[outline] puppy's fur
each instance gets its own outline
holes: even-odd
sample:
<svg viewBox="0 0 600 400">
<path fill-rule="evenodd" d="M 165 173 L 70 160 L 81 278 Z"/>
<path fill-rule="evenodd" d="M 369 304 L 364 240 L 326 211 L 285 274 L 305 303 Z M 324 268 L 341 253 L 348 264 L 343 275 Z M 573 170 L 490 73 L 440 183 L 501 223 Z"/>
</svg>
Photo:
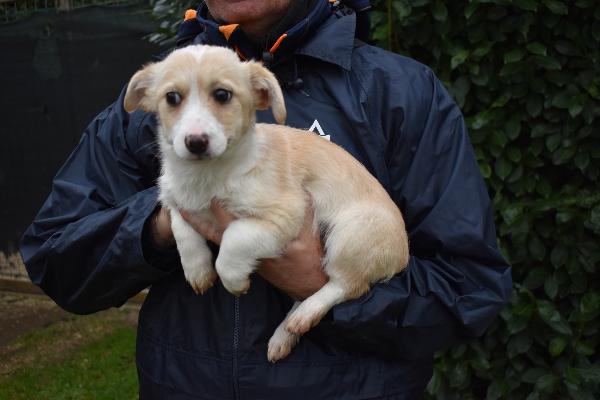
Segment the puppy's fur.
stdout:
<svg viewBox="0 0 600 400">
<path fill-rule="evenodd" d="M 315 215 L 314 228 L 324 229 L 325 257 L 322 265 L 330 280 L 318 292 L 301 302 L 296 302 L 269 342 L 267 356 L 273 363 L 288 355 L 301 336 L 319 321 L 334 305 L 365 293 L 373 283 L 391 278 L 408 264 L 408 241 L 401 213 L 385 191 L 360 163 L 339 147 L 311 133 L 283 126 L 255 123 L 255 110 L 271 107 L 277 122 L 284 123 L 286 113 L 282 94 L 276 78 L 257 62 L 240 62 L 234 52 L 224 48 L 205 46 L 191 46 L 173 52 L 164 61 L 149 65 L 135 74 L 129 84 L 124 103 L 127 112 L 140 108 L 158 114 L 162 163 L 162 174 L 159 181 L 161 203 L 170 210 L 173 231 L 186 278 L 197 293 L 201 293 L 212 286 L 218 274 L 225 288 L 237 296 L 249 290 L 250 277 L 260 259 L 278 257 L 286 244 L 297 237 L 302 227 L 306 203 L 306 192 L 310 194 Z M 238 218 L 225 230 L 214 270 L 207 242 L 181 218 L 178 208 L 202 213 L 212 219 L 208 206 L 213 198 L 219 199 Z M 206 149 L 192 151 L 188 141 L 202 136 Z M 179 104 L 172 104 L 174 91 L 179 95 Z M 231 98 L 223 102 L 223 91 L 231 93 Z"/>
</svg>

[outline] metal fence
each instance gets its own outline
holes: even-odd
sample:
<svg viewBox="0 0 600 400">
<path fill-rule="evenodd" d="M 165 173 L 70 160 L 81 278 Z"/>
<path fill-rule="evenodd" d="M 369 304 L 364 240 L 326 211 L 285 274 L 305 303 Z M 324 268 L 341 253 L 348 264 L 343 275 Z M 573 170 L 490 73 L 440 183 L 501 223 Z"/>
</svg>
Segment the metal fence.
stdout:
<svg viewBox="0 0 600 400">
<path fill-rule="evenodd" d="M 79 140 L 85 128 L 95 116 L 113 102 L 129 79 L 138 68 L 166 50 L 142 38 L 155 31 L 157 24 L 151 16 L 147 0 L 130 4 L 82 7 L 66 12 L 60 11 L 36 12 L 31 17 L 8 23 L 0 23 L 0 47 L 2 54 L 0 65 L 0 137 L 2 141 L 0 145 L 0 250 L 6 254 L 4 258 L 0 252 L 0 276 L 4 266 L 18 266 L 16 255 L 18 241 L 50 191 L 52 178 Z M 42 1 L 38 1 L 38 7 L 45 6 Z"/>
<path fill-rule="evenodd" d="M 0 0 L 0 24 L 12 22 L 26 18 L 35 13 L 42 12 L 47 12 L 68 11 L 84 7 L 96 5 L 118 5 L 139 3 L 141 0 L 50 0 Z"/>
</svg>

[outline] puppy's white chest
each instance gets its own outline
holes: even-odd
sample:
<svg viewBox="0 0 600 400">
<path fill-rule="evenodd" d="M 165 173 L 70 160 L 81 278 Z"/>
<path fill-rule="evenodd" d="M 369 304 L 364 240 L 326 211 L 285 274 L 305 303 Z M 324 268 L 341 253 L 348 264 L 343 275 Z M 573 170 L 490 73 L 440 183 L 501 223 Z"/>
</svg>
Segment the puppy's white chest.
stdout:
<svg viewBox="0 0 600 400">
<path fill-rule="evenodd" d="M 235 209 L 251 209 L 254 197 L 257 190 L 257 182 L 253 179 L 242 176 L 232 176 L 224 177 L 216 175 L 211 176 L 174 174 L 166 172 L 159 179 L 161 201 L 167 206 L 195 211 L 199 211 L 209 208 L 212 199 L 218 199 L 226 202 L 229 207 Z"/>
<path fill-rule="evenodd" d="M 209 208 L 212 199 L 224 200 L 231 211 L 241 211 L 253 208 L 258 195 L 265 187 L 272 186 L 264 183 L 269 180 L 270 175 L 253 173 L 257 165 L 261 163 L 263 157 L 264 139 L 249 131 L 231 150 L 228 154 L 209 162 L 195 163 L 180 159 L 166 144 L 162 142 L 163 164 L 163 173 L 159 179 L 159 184 L 161 191 L 160 200 L 166 205 L 172 208 L 182 208 L 193 211 L 198 211 Z"/>
</svg>

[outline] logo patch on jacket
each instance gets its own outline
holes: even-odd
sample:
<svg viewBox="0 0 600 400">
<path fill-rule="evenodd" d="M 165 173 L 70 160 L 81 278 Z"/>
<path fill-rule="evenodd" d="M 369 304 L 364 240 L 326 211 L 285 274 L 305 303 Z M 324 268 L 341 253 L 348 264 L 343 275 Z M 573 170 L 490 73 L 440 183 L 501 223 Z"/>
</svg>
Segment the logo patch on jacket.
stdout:
<svg viewBox="0 0 600 400">
<path fill-rule="evenodd" d="M 307 130 L 315 133 L 329 141 L 331 140 L 330 135 L 326 135 L 317 119 L 315 119 L 313 123 L 309 129 Z"/>
</svg>

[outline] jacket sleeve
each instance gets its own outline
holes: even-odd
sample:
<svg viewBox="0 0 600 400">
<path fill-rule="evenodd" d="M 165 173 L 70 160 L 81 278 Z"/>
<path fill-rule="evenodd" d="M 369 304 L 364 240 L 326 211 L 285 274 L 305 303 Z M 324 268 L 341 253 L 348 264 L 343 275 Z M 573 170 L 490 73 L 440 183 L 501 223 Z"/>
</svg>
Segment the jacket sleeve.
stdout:
<svg viewBox="0 0 600 400">
<path fill-rule="evenodd" d="M 21 252 L 31 280 L 64 309 L 77 313 L 89 313 L 122 304 L 130 297 L 172 271 L 177 265 L 176 250 L 162 254 L 145 250 L 143 235 L 145 222 L 158 206 L 157 190 L 144 162 L 140 158 L 149 145 L 141 147 L 143 135 L 154 135 L 155 124 L 151 115 L 140 112 L 128 114 L 123 110 L 123 92 L 117 101 L 103 112 L 88 126 L 75 150 L 54 178 L 50 195 L 21 240 Z"/>
<path fill-rule="evenodd" d="M 391 196 L 403 213 L 409 234 L 411 258 L 407 269 L 387 282 L 377 284 L 361 298 L 340 304 L 333 309 L 333 326 L 344 327 L 344 338 L 360 347 L 394 356 L 411 359 L 424 358 L 465 338 L 481 335 L 506 304 L 512 290 L 510 268 L 498 249 L 490 200 L 470 143 L 464 119 L 455 103 L 431 71 L 423 66 L 422 83 L 416 79 L 399 88 L 404 93 L 387 97 L 387 115 L 382 118 L 389 132 L 388 166 L 390 175 Z"/>
</svg>

